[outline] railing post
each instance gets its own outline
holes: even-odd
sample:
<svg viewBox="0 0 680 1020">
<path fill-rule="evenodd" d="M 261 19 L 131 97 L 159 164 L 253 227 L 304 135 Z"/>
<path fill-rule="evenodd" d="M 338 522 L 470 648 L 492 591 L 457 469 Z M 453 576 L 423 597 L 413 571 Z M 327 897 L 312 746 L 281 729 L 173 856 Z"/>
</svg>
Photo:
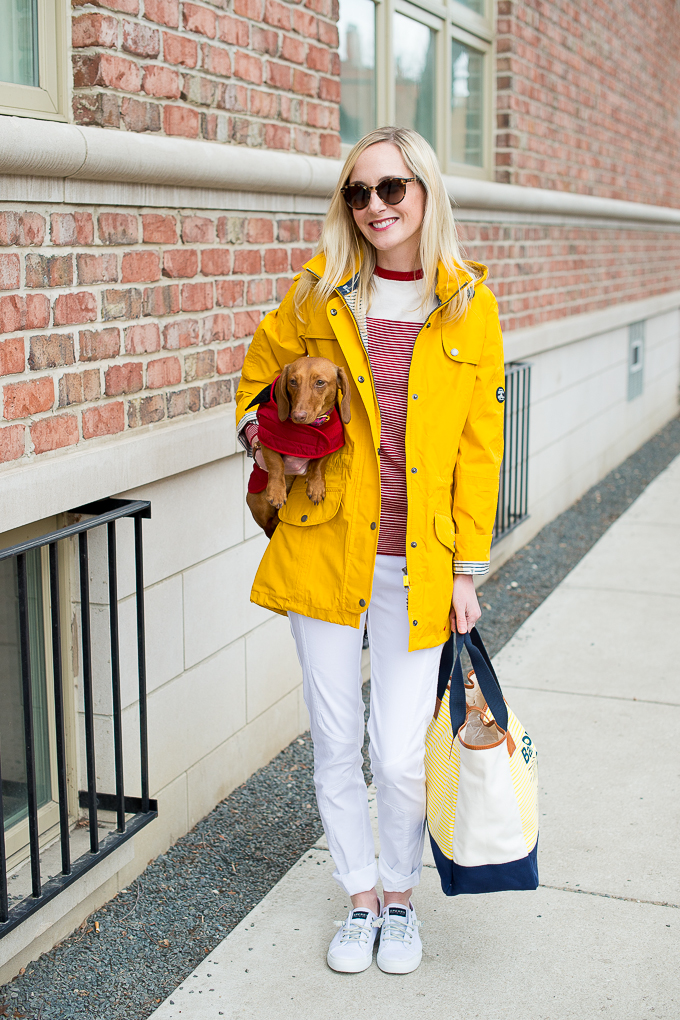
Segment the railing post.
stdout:
<svg viewBox="0 0 680 1020">
<path fill-rule="evenodd" d="M 90 846 L 91 853 L 96 854 L 99 848 L 97 806 L 94 728 L 94 714 L 91 651 L 88 542 L 87 531 L 78 534 L 79 542 L 79 555 L 83 668 L 84 719 L 85 725 L 86 760 Z"/>
<path fill-rule="evenodd" d="M 0 761 L 0 924 L 6 923 L 8 919 L 7 867 L 6 866 L 6 852 L 4 830 L 4 819 L 3 800 L 1 792 L 2 786 L 1 758 Z"/>
<path fill-rule="evenodd" d="M 142 811 L 146 814 L 149 810 L 148 744 L 147 698 L 146 669 L 145 630 L 142 525 L 142 518 L 138 513 L 134 518 L 135 554 L 136 598 L 138 665 L 140 743 L 141 789 Z"/>
<path fill-rule="evenodd" d="M 24 733 L 29 839 L 31 867 L 32 895 L 37 899 L 41 894 L 40 855 L 36 780 L 32 685 L 30 653 L 27 570 L 25 552 L 17 556 L 21 668 L 23 703 Z"/>
<path fill-rule="evenodd" d="M 49 544 L 51 624 L 55 717 L 55 728 L 57 763 L 62 874 L 67 875 L 71 872 L 66 770 L 65 736 L 61 642 L 58 558 L 58 549 L 56 541 Z"/>
<path fill-rule="evenodd" d="M 121 833 L 125 831 L 124 785 L 122 722 L 120 675 L 118 605 L 116 531 L 115 520 L 107 524 L 108 554 L 108 572 L 112 692 L 113 714 L 114 757 L 116 792 L 117 831 Z"/>
</svg>

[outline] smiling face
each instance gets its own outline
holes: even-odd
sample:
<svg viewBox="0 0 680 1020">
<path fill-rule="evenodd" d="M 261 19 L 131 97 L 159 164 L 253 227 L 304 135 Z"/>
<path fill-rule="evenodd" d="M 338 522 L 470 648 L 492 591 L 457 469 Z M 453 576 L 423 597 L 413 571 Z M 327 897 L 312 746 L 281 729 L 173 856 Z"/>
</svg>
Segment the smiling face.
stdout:
<svg viewBox="0 0 680 1020">
<path fill-rule="evenodd" d="M 416 181 L 406 184 L 406 197 L 397 205 L 388 205 L 381 200 L 375 191 L 371 192 L 370 204 L 363 210 L 350 210 L 358 229 L 376 250 L 378 267 L 395 271 L 409 271 L 420 268 L 418 254 L 421 230 L 425 207 L 426 193 L 422 184 Z M 415 176 L 406 164 L 398 148 L 390 142 L 380 142 L 370 146 L 361 153 L 350 175 L 350 183 L 362 183 L 373 187 L 386 177 L 398 177 L 409 178 Z"/>
</svg>

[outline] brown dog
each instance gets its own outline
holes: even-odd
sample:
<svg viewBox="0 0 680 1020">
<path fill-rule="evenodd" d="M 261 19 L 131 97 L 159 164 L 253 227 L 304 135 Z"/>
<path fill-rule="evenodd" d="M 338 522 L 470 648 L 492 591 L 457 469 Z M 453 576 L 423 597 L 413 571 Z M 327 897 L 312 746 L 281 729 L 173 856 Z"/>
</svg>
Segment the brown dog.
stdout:
<svg viewBox="0 0 680 1020">
<path fill-rule="evenodd" d="M 350 420 L 350 388 L 346 370 L 321 357 L 302 357 L 284 367 L 274 391 L 279 421 L 284 422 L 289 418 L 293 423 L 308 425 L 329 414 L 337 401 L 341 421 L 346 425 Z M 255 521 L 270 538 L 278 523 L 278 510 L 285 504 L 296 475 L 285 473 L 283 456 L 257 442 L 254 450 L 260 449 L 268 474 L 267 486 L 264 492 L 247 494 L 246 501 Z M 310 500 L 317 506 L 325 497 L 325 468 L 328 456 L 310 460 L 306 473 L 306 492 Z"/>
</svg>

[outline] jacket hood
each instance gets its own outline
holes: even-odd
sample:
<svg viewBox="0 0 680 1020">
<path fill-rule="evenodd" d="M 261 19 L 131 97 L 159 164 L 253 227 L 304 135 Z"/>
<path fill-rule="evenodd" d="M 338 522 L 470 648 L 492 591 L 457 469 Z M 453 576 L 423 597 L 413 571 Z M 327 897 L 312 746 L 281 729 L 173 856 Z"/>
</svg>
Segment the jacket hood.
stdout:
<svg viewBox="0 0 680 1020">
<path fill-rule="evenodd" d="M 461 272 L 459 276 L 449 273 L 440 261 L 436 291 L 437 297 L 442 304 L 454 297 L 456 293 L 472 280 L 471 273 Z M 320 252 L 307 262 L 303 267 L 318 278 L 322 276 L 325 269 L 326 257 L 324 253 Z M 336 289 L 341 295 L 345 296 L 356 289 L 358 282 L 358 275 L 348 274 L 346 278 L 342 280 Z M 484 283 L 488 276 L 488 268 L 484 264 L 468 260 L 467 264 L 475 269 L 476 275 L 475 286 Z"/>
</svg>

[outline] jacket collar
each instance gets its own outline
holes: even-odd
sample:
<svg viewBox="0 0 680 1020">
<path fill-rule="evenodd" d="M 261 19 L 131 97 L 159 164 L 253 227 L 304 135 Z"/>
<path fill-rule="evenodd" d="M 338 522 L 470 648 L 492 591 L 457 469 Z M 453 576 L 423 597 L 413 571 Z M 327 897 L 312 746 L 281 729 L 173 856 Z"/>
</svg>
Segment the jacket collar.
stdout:
<svg viewBox="0 0 680 1020">
<path fill-rule="evenodd" d="M 447 272 L 440 262 L 436 290 L 436 295 L 439 303 L 443 304 L 454 297 L 456 293 L 472 280 L 472 276 L 468 273 L 464 272 L 457 277 Z M 325 267 L 326 259 L 324 253 L 318 253 L 302 267 L 318 278 L 322 277 Z M 336 291 L 344 297 L 356 290 L 358 283 L 358 275 L 349 275 L 336 287 Z M 476 262 L 469 262 L 477 270 L 477 278 L 475 286 L 486 281 L 488 274 L 488 269 L 484 264 Z"/>
</svg>

